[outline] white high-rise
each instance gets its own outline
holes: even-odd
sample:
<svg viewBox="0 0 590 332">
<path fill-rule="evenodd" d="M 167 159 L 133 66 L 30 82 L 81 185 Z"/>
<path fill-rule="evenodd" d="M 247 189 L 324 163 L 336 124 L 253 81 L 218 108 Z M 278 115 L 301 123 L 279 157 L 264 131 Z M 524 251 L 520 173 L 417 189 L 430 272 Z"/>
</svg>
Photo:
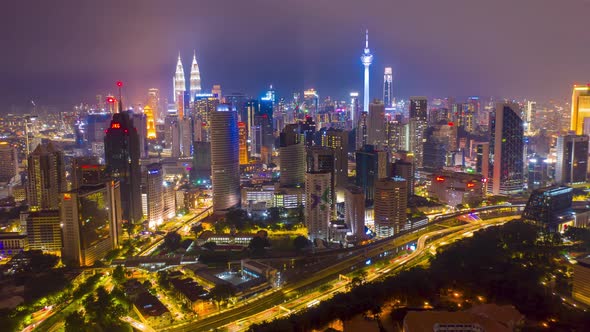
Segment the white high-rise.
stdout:
<svg viewBox="0 0 590 332">
<path fill-rule="evenodd" d="M 190 102 L 193 103 L 196 94 L 200 94 L 201 92 L 201 82 L 200 71 L 197 63 L 196 56 L 196 51 L 193 56 L 190 75 Z"/>
<path fill-rule="evenodd" d="M 369 93 L 369 67 L 372 63 L 373 59 L 373 56 L 370 51 L 368 44 L 368 30 L 366 30 L 366 42 L 364 51 L 361 57 L 361 61 L 364 66 L 364 95 L 363 112 L 369 112 L 369 102 L 370 98 Z"/>
<path fill-rule="evenodd" d="M 392 80 L 393 82 L 392 68 L 390 67 L 386 67 L 384 71 L 384 85 L 383 100 L 386 108 L 392 107 L 393 105 L 393 93 Z"/>
<path fill-rule="evenodd" d="M 180 95 L 180 98 L 181 102 L 184 97 L 184 93 L 186 89 L 185 75 L 180 55 L 179 53 L 176 67 L 175 76 L 173 77 L 174 95 L 174 101 L 177 102 L 179 97 Z"/>
</svg>

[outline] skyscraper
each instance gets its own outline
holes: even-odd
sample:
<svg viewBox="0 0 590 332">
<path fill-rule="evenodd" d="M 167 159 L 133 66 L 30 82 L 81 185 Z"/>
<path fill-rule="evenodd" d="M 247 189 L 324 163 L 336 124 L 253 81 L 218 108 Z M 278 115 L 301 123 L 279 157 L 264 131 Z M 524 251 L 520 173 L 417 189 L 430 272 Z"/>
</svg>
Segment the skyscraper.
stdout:
<svg viewBox="0 0 590 332">
<path fill-rule="evenodd" d="M 350 95 L 351 100 L 350 103 L 350 110 L 349 108 L 350 115 L 349 117 L 351 122 L 351 126 L 352 128 L 356 128 L 358 123 L 358 118 L 360 114 L 359 107 L 359 97 L 358 99 L 359 93 L 357 92 L 351 92 Z"/>
<path fill-rule="evenodd" d="M 146 128 L 147 132 L 146 134 L 146 138 L 150 140 L 153 140 L 157 138 L 156 131 L 155 118 L 154 113 L 154 109 L 148 105 L 147 105 L 143 108 L 143 112 L 146 118 Z"/>
<path fill-rule="evenodd" d="M 307 172 L 305 176 L 305 189 L 306 193 L 305 216 L 305 222 L 310 240 L 314 241 L 317 239 L 329 239 L 329 226 L 332 215 L 332 208 L 331 173 L 327 171 L 322 172 Z"/>
<path fill-rule="evenodd" d="M 223 104 L 218 106 L 211 116 L 211 162 L 213 194 L 213 211 L 222 211 L 238 205 L 240 201 L 239 151 L 238 139 L 237 112 L 230 109 L 228 105 Z"/>
<path fill-rule="evenodd" d="M 142 220 L 141 199 L 141 193 L 140 189 L 141 181 L 141 176 L 139 164 L 140 152 L 140 146 L 138 133 L 131 120 L 129 112 L 114 113 L 110 126 L 107 130 L 104 140 L 107 171 L 112 178 L 120 182 L 121 198 L 121 202 L 123 213 L 123 220 L 132 223 L 138 223 Z"/>
<path fill-rule="evenodd" d="M 15 177 L 18 172 L 18 159 L 17 152 L 14 146 L 7 142 L 0 142 L 0 159 L 2 162 L 0 165 L 0 182 L 10 182 L 13 177 Z"/>
<path fill-rule="evenodd" d="M 384 71 L 384 82 L 383 101 L 385 105 L 386 108 L 393 107 L 393 91 L 392 80 L 393 82 L 392 68 L 390 67 L 386 67 Z"/>
<path fill-rule="evenodd" d="M 165 114 L 162 114 L 162 111 L 160 103 L 159 90 L 156 88 L 150 88 L 148 91 L 148 97 L 146 105 L 150 107 L 155 121 L 159 119 L 163 119 L 165 116 Z"/>
<path fill-rule="evenodd" d="M 369 67 L 372 63 L 373 59 L 373 56 L 370 51 L 368 44 L 368 29 L 366 32 L 366 39 L 365 48 L 361 57 L 361 61 L 364 66 L 364 95 L 363 112 L 369 112 L 369 102 L 370 98 L 369 91 Z"/>
<path fill-rule="evenodd" d="M 146 166 L 146 183 L 147 205 L 147 218 L 149 227 L 153 229 L 157 226 L 162 224 L 164 218 L 163 211 L 164 213 L 163 180 L 162 164 L 158 163 L 153 163 Z"/>
<path fill-rule="evenodd" d="M 280 165 L 280 182 L 281 186 L 294 187 L 303 185 L 305 180 L 306 167 L 305 146 L 302 140 L 302 136 L 300 133 L 299 125 L 295 124 L 287 124 L 280 135 L 280 145 L 279 149 Z"/>
<path fill-rule="evenodd" d="M 421 168 L 423 165 L 423 159 L 424 155 L 423 151 L 424 133 L 427 127 L 427 101 L 426 97 L 410 97 L 409 122 L 409 145 L 408 150 L 414 152 L 414 160 L 416 164 L 416 168 Z"/>
<path fill-rule="evenodd" d="M 26 220 L 26 227 L 30 250 L 41 250 L 48 253 L 60 256 L 62 247 L 62 231 L 59 210 L 46 210 L 28 213 Z"/>
<path fill-rule="evenodd" d="M 588 85 L 574 85 L 573 90 L 571 108 L 572 106 L 571 115 L 571 130 L 574 131 L 578 135 L 582 135 L 584 134 L 589 135 L 590 133 L 584 133 L 583 129 L 584 127 L 584 120 L 590 117 L 590 84 Z"/>
<path fill-rule="evenodd" d="M 365 203 L 364 192 L 362 188 L 355 186 L 347 186 L 345 193 L 345 221 L 350 228 L 352 237 L 354 241 L 360 241 L 365 235 Z"/>
<path fill-rule="evenodd" d="M 39 144 L 35 149 L 28 157 L 28 176 L 27 199 L 30 211 L 51 210 L 59 209 L 59 194 L 67 189 L 66 185 L 65 172 L 63 157 L 63 152 L 54 147 L 53 142 L 45 144 Z"/>
<path fill-rule="evenodd" d="M 248 136 L 247 127 L 245 122 L 238 122 L 239 140 L 239 161 L 240 165 L 246 165 L 249 163 L 248 152 L 248 148 L 247 144 Z"/>
<path fill-rule="evenodd" d="M 386 133 L 385 110 L 385 104 L 381 101 L 376 99 L 370 104 L 369 108 L 367 130 L 367 144 L 373 145 L 378 149 L 382 149 L 386 144 Z"/>
<path fill-rule="evenodd" d="M 490 117 L 490 173 L 488 179 L 488 191 L 495 195 L 504 194 L 504 195 L 517 193 L 523 190 L 524 182 L 524 164 L 523 160 L 524 136 L 523 122 L 519 115 L 518 105 L 507 103 L 497 103 L 495 111 Z"/>
<path fill-rule="evenodd" d="M 201 80 L 199 68 L 196 58 L 196 51 L 195 51 L 193 56 L 192 65 L 191 63 L 190 82 L 190 102 L 193 103 L 196 95 L 201 93 Z"/>
<path fill-rule="evenodd" d="M 570 184 L 586 182 L 587 178 L 588 161 L 589 139 L 587 135 L 571 135 L 559 136 L 557 139 L 557 161 L 555 167 L 555 182 L 558 184 Z"/>
<path fill-rule="evenodd" d="M 379 179 L 387 177 L 387 166 L 388 160 L 386 152 L 377 150 L 371 145 L 366 145 L 356 152 L 356 186 L 363 188 L 365 192 L 365 199 L 368 204 L 372 204 L 375 196 L 375 184 Z"/>
<path fill-rule="evenodd" d="M 322 146 L 331 148 L 334 153 L 335 186 L 341 186 L 345 187 L 348 183 L 348 136 L 349 132 L 341 129 L 329 128 L 322 137 Z"/>
<path fill-rule="evenodd" d="M 185 74 L 184 71 L 181 59 L 180 54 L 179 54 L 176 67 L 175 75 L 173 79 L 174 87 L 174 101 L 176 104 L 177 109 L 179 113 L 179 117 L 183 117 L 180 113 L 183 113 L 184 107 L 184 94 L 186 90 Z"/>
<path fill-rule="evenodd" d="M 400 232 L 407 220 L 407 216 L 406 212 L 407 206 L 407 181 L 401 177 L 388 178 L 381 179 L 376 182 L 375 189 L 374 212 L 374 219 L 377 236 L 382 238 L 391 236 Z"/>
<path fill-rule="evenodd" d="M 75 190 L 58 195 L 61 199 L 61 207 L 60 212 L 63 225 L 63 245 L 62 255 L 65 262 L 81 266 L 91 266 L 98 260 L 102 259 L 109 251 L 118 246 L 118 242 L 121 237 L 120 207 L 117 206 L 118 201 L 117 197 L 119 188 L 116 181 L 94 186 L 83 186 Z"/>
</svg>

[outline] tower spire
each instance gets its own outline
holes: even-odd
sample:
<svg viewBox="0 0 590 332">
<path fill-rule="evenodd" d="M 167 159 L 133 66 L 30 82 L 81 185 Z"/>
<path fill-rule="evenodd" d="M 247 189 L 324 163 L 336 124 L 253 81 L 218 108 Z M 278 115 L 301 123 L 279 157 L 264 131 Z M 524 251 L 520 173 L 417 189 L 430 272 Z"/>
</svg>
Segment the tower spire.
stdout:
<svg viewBox="0 0 590 332">
<path fill-rule="evenodd" d="M 368 29 L 366 29 L 366 43 L 365 48 L 367 49 L 369 48 L 368 43 Z"/>
</svg>

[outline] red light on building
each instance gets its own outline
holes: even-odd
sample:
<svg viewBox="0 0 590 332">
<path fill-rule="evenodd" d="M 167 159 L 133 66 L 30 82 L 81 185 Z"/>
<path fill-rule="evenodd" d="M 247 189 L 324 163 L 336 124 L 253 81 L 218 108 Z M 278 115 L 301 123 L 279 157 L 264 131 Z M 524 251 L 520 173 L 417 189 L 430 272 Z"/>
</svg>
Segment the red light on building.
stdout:
<svg viewBox="0 0 590 332">
<path fill-rule="evenodd" d="M 111 97 L 109 97 L 106 99 L 108 103 L 115 103 L 115 98 Z"/>
<path fill-rule="evenodd" d="M 448 126 L 454 126 L 454 123 L 452 122 L 448 122 Z"/>
<path fill-rule="evenodd" d="M 123 85 L 124 84 L 120 81 L 117 81 L 116 84 L 118 87 L 122 87 Z"/>
<path fill-rule="evenodd" d="M 71 200 L 71 194 L 67 193 L 65 193 L 63 197 L 64 200 Z"/>
<path fill-rule="evenodd" d="M 475 186 L 476 185 L 472 182 L 468 182 L 470 183 L 467 183 L 467 188 L 474 188 Z"/>
<path fill-rule="evenodd" d="M 98 169 L 98 166 L 96 165 L 81 165 L 81 168 L 84 169 Z"/>
<path fill-rule="evenodd" d="M 119 123 L 113 123 L 111 126 L 111 128 L 115 129 L 119 129 L 121 128 L 121 124 Z"/>
<path fill-rule="evenodd" d="M 488 179 L 487 178 L 483 178 L 482 181 L 483 183 L 487 183 L 488 181 Z"/>
<path fill-rule="evenodd" d="M 442 176 L 436 176 L 435 180 L 437 181 L 435 182 L 444 182 L 445 180 L 446 179 Z"/>
</svg>

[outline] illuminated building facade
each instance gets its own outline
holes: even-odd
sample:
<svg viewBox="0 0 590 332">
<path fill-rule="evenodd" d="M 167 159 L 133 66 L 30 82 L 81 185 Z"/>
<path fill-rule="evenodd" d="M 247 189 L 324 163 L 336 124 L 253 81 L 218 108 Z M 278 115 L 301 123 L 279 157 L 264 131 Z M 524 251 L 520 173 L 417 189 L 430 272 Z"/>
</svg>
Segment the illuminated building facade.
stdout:
<svg viewBox="0 0 590 332">
<path fill-rule="evenodd" d="M 532 221 L 543 227 L 550 232 L 563 232 L 569 226 L 574 225 L 576 215 L 572 208 L 573 192 L 573 188 L 562 186 L 553 186 L 534 190 L 531 194 L 521 217 L 526 220 Z"/>
<path fill-rule="evenodd" d="M 566 135 L 557 137 L 557 159 L 555 167 L 555 182 L 558 184 L 570 184 L 583 183 L 587 181 L 588 162 L 589 142 L 589 137 L 585 135 Z"/>
<path fill-rule="evenodd" d="M 280 165 L 280 182 L 281 186 L 292 187 L 302 186 L 304 184 L 306 168 L 305 148 L 300 131 L 299 124 L 287 124 L 280 135 L 280 145 L 279 149 Z"/>
<path fill-rule="evenodd" d="M 341 129 L 330 128 L 324 132 L 321 142 L 322 146 L 332 148 L 334 155 L 334 160 L 335 186 L 346 186 L 348 182 L 348 136 L 349 132 Z"/>
<path fill-rule="evenodd" d="M 432 174 L 430 181 L 430 185 L 428 188 L 428 195 L 442 203 L 451 206 L 456 206 L 460 204 L 471 206 L 476 206 L 482 202 L 485 194 L 483 176 L 480 174 L 474 174 L 458 172 L 444 171 L 440 171 Z"/>
<path fill-rule="evenodd" d="M 368 120 L 367 129 L 367 138 L 368 144 L 375 146 L 378 149 L 382 149 L 386 144 L 386 133 L 385 110 L 385 105 L 381 100 L 375 99 L 369 106 Z"/>
<path fill-rule="evenodd" d="M 314 117 L 319 111 L 319 97 L 318 93 L 315 89 L 311 88 L 312 89 L 305 90 L 303 94 L 304 94 L 303 107 L 303 112 L 307 115 Z"/>
<path fill-rule="evenodd" d="M 573 89 L 571 107 L 571 125 L 570 129 L 576 133 L 577 135 L 590 134 L 590 133 L 584 132 L 584 122 L 586 118 L 590 118 L 590 85 L 574 85 Z"/>
<path fill-rule="evenodd" d="M 154 113 L 154 109 L 148 105 L 146 105 L 143 110 L 144 114 L 146 118 L 146 127 L 147 133 L 146 138 L 150 140 L 153 140 L 157 138 L 155 120 Z"/>
<path fill-rule="evenodd" d="M 349 118 L 351 122 L 351 126 L 352 128 L 356 128 L 357 126 L 358 118 L 360 114 L 359 101 L 359 93 L 357 92 L 351 92 L 350 95 L 349 117 Z"/>
<path fill-rule="evenodd" d="M 175 102 L 179 117 L 182 118 L 184 114 L 184 96 L 186 89 L 185 75 L 181 59 L 180 54 L 179 54 L 176 67 L 175 75 L 173 79 L 174 87 L 174 102 Z"/>
<path fill-rule="evenodd" d="M 46 253 L 57 255 L 61 255 L 62 243 L 62 230 L 59 210 L 47 210 L 43 211 L 38 211 L 29 213 L 26 218 L 26 228 L 29 245 L 29 250 L 40 250 Z"/>
<path fill-rule="evenodd" d="M 113 114 L 113 118 L 104 138 L 105 156 L 107 171 L 113 179 L 120 182 L 121 192 L 121 202 L 123 210 L 123 219 L 128 222 L 135 223 L 141 222 L 143 214 L 141 208 L 141 193 L 140 189 L 141 181 L 141 176 L 139 162 L 140 156 L 139 135 L 133 125 L 132 121 L 128 112 Z"/>
<path fill-rule="evenodd" d="M 222 104 L 211 114 L 211 161 L 213 196 L 213 211 L 223 211 L 240 204 L 240 187 L 239 164 L 239 145 L 237 121 L 237 112 L 230 109 L 228 105 Z"/>
<path fill-rule="evenodd" d="M 59 208 L 59 194 L 67 190 L 63 152 L 59 150 L 50 142 L 46 144 L 39 144 L 35 149 L 28 157 L 28 175 L 27 198 L 30 211 L 53 210 Z"/>
<path fill-rule="evenodd" d="M 387 166 L 388 162 L 387 157 L 387 152 L 376 150 L 374 146 L 370 145 L 366 145 L 356 152 L 356 177 L 355 182 L 356 186 L 363 188 L 365 191 L 365 197 L 366 201 L 369 205 L 372 204 L 375 196 L 375 184 L 379 179 L 388 177 Z"/>
<path fill-rule="evenodd" d="M 427 97 L 410 97 L 409 122 L 409 133 L 408 141 L 409 143 L 408 150 L 414 152 L 414 160 L 417 169 L 423 167 L 424 150 L 423 146 L 424 138 L 424 134 L 427 127 Z"/>
<path fill-rule="evenodd" d="M 488 179 L 488 191 L 495 195 L 507 195 L 517 193 L 522 191 L 524 186 L 524 163 L 523 159 L 524 141 L 524 133 L 523 122 L 519 115 L 518 109 L 518 105 L 507 103 L 497 103 L 495 112 L 491 115 L 490 122 L 490 142 L 489 146 L 490 156 L 489 160 L 490 164 Z"/>
<path fill-rule="evenodd" d="M 121 208 L 118 204 L 117 195 L 119 188 L 115 181 L 96 186 L 84 186 L 72 191 L 60 194 L 61 204 L 60 214 L 63 225 L 63 244 L 62 255 L 64 262 L 82 266 L 91 266 L 97 261 L 103 258 L 109 251 L 118 246 L 118 242 L 121 238 L 122 230 L 120 219 Z"/>
<path fill-rule="evenodd" d="M 2 160 L 2 164 L 0 166 L 0 182 L 10 182 L 13 177 L 15 177 L 18 172 L 18 158 L 16 148 L 11 144 L 7 142 L 0 142 L 0 160 Z"/>
<path fill-rule="evenodd" d="M 310 240 L 314 241 L 317 239 L 328 239 L 329 235 L 328 231 L 330 222 L 332 215 L 332 196 L 331 173 L 327 171 L 321 172 L 307 172 L 305 176 L 305 189 L 306 193 L 305 216 L 305 222 Z"/>
<path fill-rule="evenodd" d="M 362 188 L 354 186 L 347 186 L 345 192 L 345 220 L 351 231 L 351 235 L 354 241 L 362 240 L 365 236 L 365 201 L 364 192 Z"/>
<path fill-rule="evenodd" d="M 191 63 L 190 82 L 190 102 L 192 103 L 195 99 L 196 95 L 201 93 L 201 80 L 199 68 L 196 58 L 196 51 L 195 51 L 193 56 L 192 65 Z"/>
<path fill-rule="evenodd" d="M 239 161 L 240 165 L 246 165 L 249 163 L 248 158 L 248 147 L 247 145 L 248 135 L 246 123 L 242 122 L 238 122 L 239 147 Z"/>
<path fill-rule="evenodd" d="M 392 85 L 393 81 L 392 68 L 390 67 L 386 67 L 384 71 L 384 75 L 383 102 L 384 103 L 386 108 L 394 107 L 393 106 L 394 102 L 393 93 L 393 87 Z"/>
<path fill-rule="evenodd" d="M 369 88 L 370 83 L 369 80 L 369 67 L 372 63 L 373 59 L 373 56 L 370 51 L 368 44 L 368 29 L 366 32 L 366 39 L 365 48 L 361 57 L 361 61 L 364 67 L 364 96 L 363 111 L 369 113 L 369 99 L 370 101 Z"/>
<path fill-rule="evenodd" d="M 146 181 L 147 211 L 147 219 L 149 227 L 153 229 L 163 223 L 164 219 L 163 182 L 163 174 L 162 165 L 158 163 L 153 163 L 146 166 Z"/>
<path fill-rule="evenodd" d="M 407 220 L 407 214 L 406 212 L 408 200 L 407 194 L 408 184 L 405 179 L 397 177 L 379 179 L 375 184 L 374 213 L 374 218 L 375 230 L 378 237 L 382 238 L 391 236 L 400 232 Z"/>
</svg>

